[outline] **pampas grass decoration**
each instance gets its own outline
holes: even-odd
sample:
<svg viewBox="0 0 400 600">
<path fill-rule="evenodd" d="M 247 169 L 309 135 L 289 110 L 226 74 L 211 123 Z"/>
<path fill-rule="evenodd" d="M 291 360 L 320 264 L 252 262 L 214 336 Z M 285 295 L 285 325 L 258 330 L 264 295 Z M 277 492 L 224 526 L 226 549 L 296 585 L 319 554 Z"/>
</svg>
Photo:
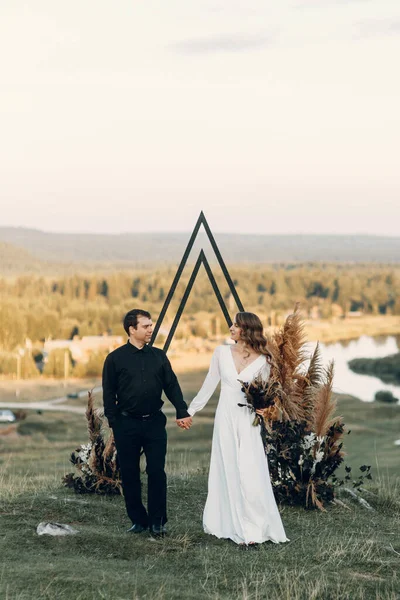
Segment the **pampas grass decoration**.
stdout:
<svg viewBox="0 0 400 600">
<path fill-rule="evenodd" d="M 284 420 L 299 420 L 303 419 L 305 415 L 305 411 L 299 399 L 299 395 L 301 392 L 301 386 L 304 382 L 304 376 L 299 369 L 306 358 L 306 352 L 304 348 L 305 337 L 304 330 L 304 324 L 300 314 L 298 304 L 297 304 L 293 313 L 287 317 L 284 326 L 275 333 L 270 340 L 268 346 L 272 356 L 272 360 L 270 378 L 273 382 L 278 382 L 282 391 L 281 398 L 276 402 L 277 407 L 281 412 Z"/>
<path fill-rule="evenodd" d="M 92 443 L 95 443 L 98 438 L 101 434 L 102 421 L 99 416 L 99 415 L 94 406 L 94 402 L 93 389 L 88 392 L 88 405 L 86 411 L 86 416 L 88 427 L 89 438 Z"/>
<path fill-rule="evenodd" d="M 288 316 L 284 324 L 282 334 L 282 351 L 283 363 L 287 372 L 290 377 L 295 378 L 297 369 L 303 364 L 307 356 L 304 348 L 304 344 L 306 340 L 304 329 L 304 322 L 301 316 L 298 302 L 295 306 L 294 312 Z"/>
<path fill-rule="evenodd" d="M 114 438 L 112 431 L 107 428 L 109 432 L 108 439 L 104 437 L 103 420 L 104 416 L 102 411 L 94 407 L 95 400 L 91 390 L 88 394 L 88 404 L 86 412 L 86 416 L 88 427 L 89 443 L 81 445 L 71 456 L 70 460 L 77 470 L 79 474 L 69 473 L 62 479 L 65 485 L 74 489 L 76 493 L 122 494 L 121 478 L 118 464 Z"/>
<path fill-rule="evenodd" d="M 332 396 L 332 390 L 334 371 L 334 364 L 332 360 L 328 366 L 325 373 L 326 380 L 323 385 L 320 386 L 313 399 L 313 430 L 318 438 L 325 436 L 328 430 L 335 421 L 332 416 L 336 408 L 336 401 Z"/>
<path fill-rule="evenodd" d="M 283 327 L 274 333 L 269 340 L 269 347 L 272 357 L 269 383 L 275 381 L 280 392 L 275 399 L 275 405 L 264 414 L 266 451 L 268 458 L 270 475 L 275 495 L 278 501 L 291 504 L 300 504 L 307 508 L 317 508 L 324 511 L 324 505 L 334 499 L 335 486 L 350 481 L 350 467 L 346 467 L 346 478 L 340 481 L 334 474 L 343 461 L 344 453 L 342 449 L 344 428 L 342 417 L 334 416 L 336 401 L 332 395 L 334 368 L 333 360 L 325 370 L 323 366 L 319 343 L 310 357 L 305 347 L 304 322 L 297 303 L 292 314 L 288 316 Z M 365 477 L 370 478 L 369 471 L 370 467 L 360 468 L 363 473 L 367 470 L 367 475 L 358 477 L 360 481 Z M 308 367 L 304 366 L 309 358 Z"/>
<path fill-rule="evenodd" d="M 299 381 L 299 396 L 302 397 L 302 404 L 307 421 L 311 422 L 313 418 L 313 411 L 315 395 L 319 389 L 323 382 L 325 372 L 323 368 L 319 343 L 318 341 L 316 347 L 311 357 L 308 369 L 304 377 L 303 381 Z"/>
<path fill-rule="evenodd" d="M 114 437 L 112 429 L 105 445 L 104 450 L 102 456 L 103 466 L 104 468 L 107 463 L 109 463 L 113 456 L 116 451 Z"/>
<path fill-rule="evenodd" d="M 306 499 L 306 506 L 308 506 L 309 499 L 311 499 L 311 501 L 312 505 L 317 507 L 320 510 L 326 512 L 326 510 L 317 495 L 315 482 L 311 480 L 307 486 Z"/>
</svg>

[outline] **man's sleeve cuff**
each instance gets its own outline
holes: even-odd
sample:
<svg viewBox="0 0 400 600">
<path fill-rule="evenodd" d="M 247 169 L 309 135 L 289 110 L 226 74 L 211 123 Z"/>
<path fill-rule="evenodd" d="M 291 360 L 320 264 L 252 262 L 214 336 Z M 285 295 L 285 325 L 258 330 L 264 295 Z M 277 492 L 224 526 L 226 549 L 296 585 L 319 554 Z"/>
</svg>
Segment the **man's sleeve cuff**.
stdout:
<svg viewBox="0 0 400 600">
<path fill-rule="evenodd" d="M 176 419 L 181 419 L 186 418 L 190 416 L 191 416 L 189 412 L 185 410 L 183 411 L 177 411 L 176 415 Z"/>
</svg>

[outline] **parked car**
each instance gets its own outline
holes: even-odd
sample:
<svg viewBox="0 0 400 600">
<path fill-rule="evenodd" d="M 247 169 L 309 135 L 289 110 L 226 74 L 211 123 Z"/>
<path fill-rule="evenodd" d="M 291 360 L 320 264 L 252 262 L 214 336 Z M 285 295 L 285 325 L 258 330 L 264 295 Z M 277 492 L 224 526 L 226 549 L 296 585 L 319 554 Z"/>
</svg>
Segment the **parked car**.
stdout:
<svg viewBox="0 0 400 600">
<path fill-rule="evenodd" d="M 5 410 L 0 410 L 0 422 L 7 423 L 11 423 L 15 421 L 17 419 L 16 418 L 14 414 L 11 410 L 7 409 L 3 409 Z"/>
</svg>

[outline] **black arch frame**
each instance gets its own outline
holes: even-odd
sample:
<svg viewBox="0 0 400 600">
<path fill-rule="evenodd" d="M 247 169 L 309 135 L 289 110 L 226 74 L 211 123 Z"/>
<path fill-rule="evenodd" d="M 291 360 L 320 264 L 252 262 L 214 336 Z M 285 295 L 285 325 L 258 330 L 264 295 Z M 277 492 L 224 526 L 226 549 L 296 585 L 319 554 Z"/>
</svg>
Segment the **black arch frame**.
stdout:
<svg viewBox="0 0 400 600">
<path fill-rule="evenodd" d="M 203 211 L 201 211 L 173 281 L 170 289 L 168 293 L 154 329 L 150 344 L 153 345 L 175 292 L 188 258 L 198 234 L 201 225 L 203 225 L 220 266 L 239 311 L 244 311 L 244 308 L 215 240 L 204 214 Z M 229 313 L 211 269 L 203 249 L 201 249 L 190 278 L 164 345 L 164 351 L 167 352 L 173 338 L 201 265 L 203 264 L 229 328 L 232 324 Z"/>
</svg>

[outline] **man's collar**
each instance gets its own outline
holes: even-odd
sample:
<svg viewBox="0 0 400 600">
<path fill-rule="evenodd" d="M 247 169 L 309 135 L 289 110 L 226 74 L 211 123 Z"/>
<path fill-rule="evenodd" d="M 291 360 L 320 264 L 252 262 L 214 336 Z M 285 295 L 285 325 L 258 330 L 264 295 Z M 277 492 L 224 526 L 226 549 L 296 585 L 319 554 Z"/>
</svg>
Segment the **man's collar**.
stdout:
<svg viewBox="0 0 400 600">
<path fill-rule="evenodd" d="M 128 337 L 127 344 L 131 349 L 134 352 L 140 352 L 138 351 L 148 352 L 149 350 L 148 344 L 147 346 L 146 344 L 140 349 L 138 348 L 131 343 L 129 338 Z"/>
</svg>

